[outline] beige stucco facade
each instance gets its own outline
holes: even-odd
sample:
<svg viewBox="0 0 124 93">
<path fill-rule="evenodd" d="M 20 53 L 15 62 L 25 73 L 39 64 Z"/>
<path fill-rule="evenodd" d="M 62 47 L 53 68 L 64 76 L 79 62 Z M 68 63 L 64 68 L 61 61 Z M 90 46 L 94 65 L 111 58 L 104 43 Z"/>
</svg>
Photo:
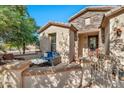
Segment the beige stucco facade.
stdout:
<svg viewBox="0 0 124 93">
<path fill-rule="evenodd" d="M 75 55 L 74 50 L 74 33 L 73 31 L 69 31 L 72 29 L 61 27 L 55 26 L 51 26 L 47 28 L 47 29 L 40 33 L 40 46 L 42 53 L 46 52 L 51 51 L 51 41 L 49 35 L 53 33 L 56 33 L 56 50 L 61 56 L 62 62 L 68 63 L 74 60 L 74 53 Z"/>
</svg>

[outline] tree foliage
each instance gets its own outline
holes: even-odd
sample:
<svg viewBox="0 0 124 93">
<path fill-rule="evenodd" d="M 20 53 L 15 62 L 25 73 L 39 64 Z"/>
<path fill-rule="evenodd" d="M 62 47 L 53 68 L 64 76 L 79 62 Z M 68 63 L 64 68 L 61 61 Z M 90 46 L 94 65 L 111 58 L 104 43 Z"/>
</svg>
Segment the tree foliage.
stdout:
<svg viewBox="0 0 124 93">
<path fill-rule="evenodd" d="M 26 6 L 0 6 L 0 36 L 3 38 L 4 42 L 11 44 L 11 45 L 17 47 L 20 51 L 21 47 L 23 49 L 23 53 L 25 53 L 25 49 L 26 45 L 34 43 L 36 40 L 37 38 L 32 34 L 36 31 L 36 27 L 35 20 L 32 18 L 31 18 L 27 11 L 27 10 Z"/>
</svg>

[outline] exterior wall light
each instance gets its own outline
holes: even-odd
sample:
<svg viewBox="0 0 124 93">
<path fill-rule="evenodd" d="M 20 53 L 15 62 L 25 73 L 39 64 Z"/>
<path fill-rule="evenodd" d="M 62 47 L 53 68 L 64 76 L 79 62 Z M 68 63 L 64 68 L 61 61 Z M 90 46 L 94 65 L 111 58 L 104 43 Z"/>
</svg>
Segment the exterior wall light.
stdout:
<svg viewBox="0 0 124 93">
<path fill-rule="evenodd" d="M 122 30 L 121 29 L 116 27 L 114 30 L 115 31 L 116 31 L 117 36 L 119 36 L 120 37 L 122 33 Z"/>
</svg>

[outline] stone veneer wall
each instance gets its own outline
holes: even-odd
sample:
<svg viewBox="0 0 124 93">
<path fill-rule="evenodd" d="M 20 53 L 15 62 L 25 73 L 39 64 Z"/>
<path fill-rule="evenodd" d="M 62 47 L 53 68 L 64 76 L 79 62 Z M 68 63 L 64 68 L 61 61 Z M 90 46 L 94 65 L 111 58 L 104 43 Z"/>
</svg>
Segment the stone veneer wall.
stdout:
<svg viewBox="0 0 124 93">
<path fill-rule="evenodd" d="M 110 30 L 109 34 L 110 32 L 109 36 L 110 34 L 109 40 L 110 38 L 110 44 L 109 47 L 110 45 L 109 50 L 115 55 L 113 56 L 117 56 L 115 57 L 120 60 L 120 63 L 124 65 L 124 13 L 122 14 L 121 14 L 111 19 L 110 20 Z M 115 30 L 115 28 L 117 28 L 121 30 L 122 31 L 121 36 L 117 36 L 117 34 Z"/>
<path fill-rule="evenodd" d="M 102 20 L 103 14 L 106 12 L 102 12 L 92 11 L 94 12 L 90 11 L 88 12 L 87 12 L 84 14 L 83 14 L 77 18 L 71 21 L 70 23 L 74 25 L 79 31 L 83 31 L 92 29 L 97 28 L 99 27 Z M 86 18 L 90 18 L 91 22 L 91 24 L 86 26 L 85 24 L 85 20 Z"/>
<path fill-rule="evenodd" d="M 94 11 L 89 11 L 85 13 L 75 19 L 70 22 L 72 24 L 80 31 L 86 31 L 84 32 L 95 30 L 100 30 L 98 29 L 101 23 L 103 15 L 105 12 L 102 12 L 98 11 L 100 12 Z M 82 50 L 78 50 L 81 48 L 77 47 L 80 45 L 78 45 L 79 41 L 79 37 L 77 34 L 77 41 L 75 41 L 75 57 L 78 62 L 78 57 L 79 57 L 81 53 L 82 55 Z M 85 25 L 85 20 L 86 18 L 90 18 L 91 22 L 90 25 Z M 101 39 L 100 38 L 102 37 L 99 38 L 99 44 L 101 41 L 100 42 Z M 87 40 L 84 42 L 87 43 Z"/>
</svg>

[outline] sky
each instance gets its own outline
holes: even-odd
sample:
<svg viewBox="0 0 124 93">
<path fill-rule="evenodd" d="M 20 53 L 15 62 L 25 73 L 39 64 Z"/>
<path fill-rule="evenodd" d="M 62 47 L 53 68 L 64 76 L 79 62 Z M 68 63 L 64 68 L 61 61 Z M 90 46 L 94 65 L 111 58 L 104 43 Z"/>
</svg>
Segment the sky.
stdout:
<svg viewBox="0 0 124 93">
<path fill-rule="evenodd" d="M 29 13 L 31 17 L 32 17 L 36 20 L 36 24 L 39 26 L 42 26 L 46 24 L 50 21 L 64 22 L 68 22 L 69 18 L 78 12 L 82 9 L 88 6 L 80 5 L 29 5 L 28 7 L 27 5 L 28 11 Z"/>
</svg>

